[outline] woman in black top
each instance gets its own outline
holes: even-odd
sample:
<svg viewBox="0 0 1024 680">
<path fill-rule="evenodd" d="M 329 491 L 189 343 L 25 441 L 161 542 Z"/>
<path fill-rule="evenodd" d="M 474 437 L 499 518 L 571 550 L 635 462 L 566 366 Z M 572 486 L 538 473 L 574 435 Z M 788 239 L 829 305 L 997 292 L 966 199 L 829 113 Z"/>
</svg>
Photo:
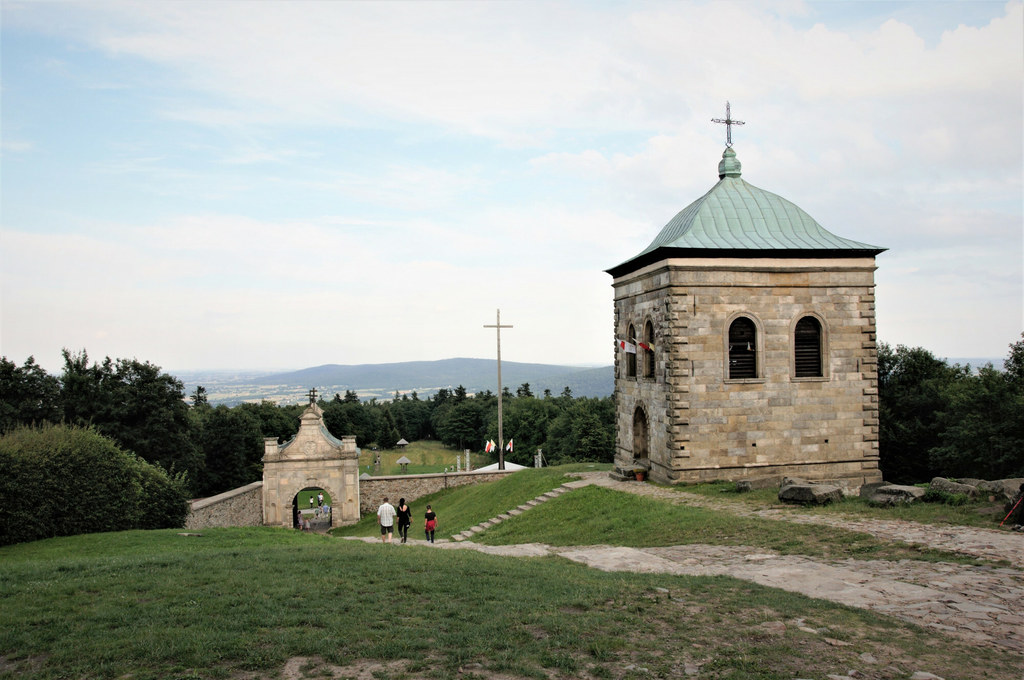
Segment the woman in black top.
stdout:
<svg viewBox="0 0 1024 680">
<path fill-rule="evenodd" d="M 427 504 L 425 516 L 425 528 L 426 540 L 432 544 L 434 541 L 434 534 L 437 523 L 437 515 L 432 510 L 430 505 Z"/>
<path fill-rule="evenodd" d="M 398 531 L 401 538 L 401 543 L 406 543 L 408 533 L 408 529 L 411 524 L 411 508 L 405 503 L 405 499 L 401 498 L 397 509 Z"/>
</svg>

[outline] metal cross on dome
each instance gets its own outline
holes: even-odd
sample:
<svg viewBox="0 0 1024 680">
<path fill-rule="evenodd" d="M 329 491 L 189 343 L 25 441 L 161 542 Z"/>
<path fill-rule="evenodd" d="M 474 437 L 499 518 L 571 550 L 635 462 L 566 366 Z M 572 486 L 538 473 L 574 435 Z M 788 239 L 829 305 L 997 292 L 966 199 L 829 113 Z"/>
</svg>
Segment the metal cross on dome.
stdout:
<svg viewBox="0 0 1024 680">
<path fill-rule="evenodd" d="M 307 397 L 308 396 L 310 400 L 310 404 L 314 404 L 316 401 L 317 394 L 316 392 L 316 388 L 312 388 L 308 393 Z"/>
<path fill-rule="evenodd" d="M 726 125 L 727 129 L 727 147 L 732 147 L 731 129 L 732 125 L 742 125 L 746 122 L 731 119 L 731 113 L 730 104 L 727 100 L 726 105 L 726 119 L 712 119 L 712 122 Z"/>
</svg>

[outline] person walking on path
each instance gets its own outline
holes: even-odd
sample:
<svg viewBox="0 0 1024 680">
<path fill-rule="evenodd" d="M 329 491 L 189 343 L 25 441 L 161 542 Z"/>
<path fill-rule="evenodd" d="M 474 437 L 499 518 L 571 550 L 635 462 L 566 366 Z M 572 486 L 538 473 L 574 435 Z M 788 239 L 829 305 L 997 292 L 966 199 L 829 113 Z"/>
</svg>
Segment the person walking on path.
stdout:
<svg viewBox="0 0 1024 680">
<path fill-rule="evenodd" d="M 431 543 L 434 543 L 434 535 L 437 524 L 437 514 L 432 510 L 431 505 L 426 505 L 425 522 L 425 528 L 426 540 Z"/>
<path fill-rule="evenodd" d="M 411 522 L 411 508 L 405 503 L 405 499 L 401 497 L 397 510 L 398 528 L 398 532 L 401 538 L 401 543 L 407 543 L 408 531 Z"/>
<path fill-rule="evenodd" d="M 394 521 L 396 514 L 395 508 L 388 502 L 388 498 L 386 496 L 377 511 L 378 521 L 380 526 L 382 543 L 391 543 Z"/>
</svg>

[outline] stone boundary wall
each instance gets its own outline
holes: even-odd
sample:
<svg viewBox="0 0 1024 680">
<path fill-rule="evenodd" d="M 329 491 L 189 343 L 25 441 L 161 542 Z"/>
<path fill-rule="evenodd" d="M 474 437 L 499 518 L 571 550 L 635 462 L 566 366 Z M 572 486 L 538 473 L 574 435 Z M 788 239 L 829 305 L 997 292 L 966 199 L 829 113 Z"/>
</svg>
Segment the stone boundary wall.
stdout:
<svg viewBox="0 0 1024 680">
<path fill-rule="evenodd" d="M 395 506 L 400 498 L 405 498 L 407 503 L 424 496 L 445 489 L 470 484 L 477 484 L 499 480 L 517 471 L 511 470 L 504 471 L 439 473 L 412 475 L 403 475 L 363 478 L 359 479 L 360 497 L 360 512 L 362 516 L 375 514 L 377 509 L 385 497 Z"/>
<path fill-rule="evenodd" d="M 447 488 L 495 481 L 515 472 L 514 470 L 499 471 L 448 473 L 386 476 L 360 479 L 360 515 L 374 514 L 386 495 L 395 506 L 399 498 L 405 498 L 409 503 L 418 498 Z M 217 527 L 263 526 L 263 482 L 259 481 L 215 496 L 191 501 L 191 508 L 184 525 L 185 529 L 194 530 Z"/>
<path fill-rule="evenodd" d="M 191 530 L 215 527 L 263 526 L 263 481 L 258 482 L 210 497 L 191 501 L 191 510 L 185 521 L 185 528 Z"/>
</svg>

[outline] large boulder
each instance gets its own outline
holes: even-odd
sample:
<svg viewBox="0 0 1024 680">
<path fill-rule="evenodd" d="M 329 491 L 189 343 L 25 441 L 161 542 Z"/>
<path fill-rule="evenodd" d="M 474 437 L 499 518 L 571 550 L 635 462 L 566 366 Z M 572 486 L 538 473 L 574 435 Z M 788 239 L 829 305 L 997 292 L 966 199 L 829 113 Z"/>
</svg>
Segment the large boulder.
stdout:
<svg viewBox="0 0 1024 680">
<path fill-rule="evenodd" d="M 962 484 L 975 487 L 979 487 L 985 480 L 978 479 L 974 478 L 958 478 L 956 481 Z"/>
<path fill-rule="evenodd" d="M 882 506 L 893 506 L 909 504 L 920 500 L 926 493 L 925 489 L 919 487 L 906 485 L 883 484 L 876 487 L 867 489 L 867 494 L 862 488 L 862 495 L 870 504 Z"/>
<path fill-rule="evenodd" d="M 843 495 L 839 486 L 829 484 L 805 483 L 791 483 L 781 487 L 778 496 L 781 502 L 809 505 L 823 505 L 841 500 Z M 791 482 L 795 480 L 786 479 Z"/>
<path fill-rule="evenodd" d="M 804 478 L 784 476 L 779 488 L 792 485 L 827 485 L 839 487 L 842 496 L 855 496 L 859 495 L 860 483 L 856 481 L 847 479 L 821 479 L 809 480 Z"/>
<path fill-rule="evenodd" d="M 1012 478 L 992 481 L 983 481 L 977 487 L 980 493 L 992 496 L 994 500 L 1005 502 L 1014 498 L 1024 483 L 1024 478 Z"/>
<path fill-rule="evenodd" d="M 977 487 L 952 481 L 946 478 L 936 477 L 931 480 L 930 485 L 930 489 L 950 494 L 963 494 L 970 498 L 975 498 L 978 494 L 978 489 Z"/>
</svg>

